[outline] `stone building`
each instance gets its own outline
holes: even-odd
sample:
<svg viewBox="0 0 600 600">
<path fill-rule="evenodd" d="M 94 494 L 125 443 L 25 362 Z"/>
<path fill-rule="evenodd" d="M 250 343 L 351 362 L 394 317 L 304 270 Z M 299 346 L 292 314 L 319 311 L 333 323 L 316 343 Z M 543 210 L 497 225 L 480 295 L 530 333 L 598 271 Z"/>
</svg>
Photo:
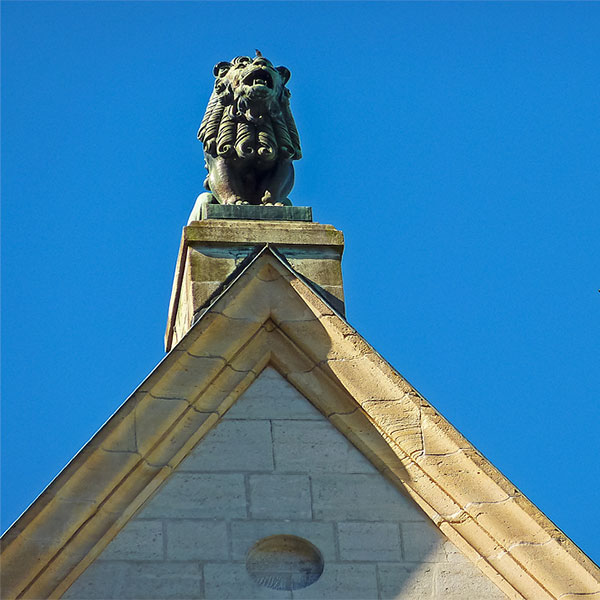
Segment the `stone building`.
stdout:
<svg viewBox="0 0 600 600">
<path fill-rule="evenodd" d="M 165 358 L 4 536 L 2 598 L 129 599 L 260 598 L 380 598 L 468 600 L 511 598 L 577 600 L 600 597 L 599 569 L 467 441 L 345 321 L 341 261 L 344 244 L 342 233 L 333 227 L 312 222 L 310 210 L 299 207 L 235 207 L 206 205 L 202 218 L 184 228 L 169 312 Z"/>
</svg>

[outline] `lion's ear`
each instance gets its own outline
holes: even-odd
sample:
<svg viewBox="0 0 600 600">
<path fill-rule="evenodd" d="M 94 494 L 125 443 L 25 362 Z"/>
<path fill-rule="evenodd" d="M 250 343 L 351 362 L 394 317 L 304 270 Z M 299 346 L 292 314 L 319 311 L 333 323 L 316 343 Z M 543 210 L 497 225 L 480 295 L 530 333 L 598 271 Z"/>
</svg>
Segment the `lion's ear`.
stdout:
<svg viewBox="0 0 600 600">
<path fill-rule="evenodd" d="M 232 64 L 226 61 L 223 61 L 216 64 L 213 69 L 213 73 L 215 77 L 217 77 L 225 75 L 230 68 Z"/>
<path fill-rule="evenodd" d="M 279 66 L 278 68 L 277 66 L 277 71 L 279 72 L 285 86 L 286 82 L 287 83 L 290 78 L 291 74 L 289 70 L 287 68 L 283 66 Z"/>
</svg>

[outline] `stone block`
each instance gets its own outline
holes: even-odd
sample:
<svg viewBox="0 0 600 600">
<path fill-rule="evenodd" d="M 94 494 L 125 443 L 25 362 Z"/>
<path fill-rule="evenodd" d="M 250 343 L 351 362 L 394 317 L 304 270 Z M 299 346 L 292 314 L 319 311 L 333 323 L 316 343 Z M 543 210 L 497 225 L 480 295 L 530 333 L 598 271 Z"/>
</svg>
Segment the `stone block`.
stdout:
<svg viewBox="0 0 600 600">
<path fill-rule="evenodd" d="M 377 471 L 365 457 L 332 425 L 322 417 L 320 422 L 302 421 L 279 421 L 273 423 L 273 442 L 276 470 L 290 472 L 309 471 L 313 473 L 339 472 L 346 473 L 376 473 Z"/>
<path fill-rule="evenodd" d="M 265 420 L 244 421 L 230 420 L 221 420 L 200 442 L 197 446 L 181 464 L 178 471 L 206 472 L 213 471 L 273 471 L 271 432 L 270 422 Z"/>
<path fill-rule="evenodd" d="M 258 220 L 265 221 L 295 221 L 312 222 L 312 208 L 299 206 L 273 206 L 251 205 L 236 205 L 204 204 L 202 207 L 202 220 L 213 219 Z"/>
<path fill-rule="evenodd" d="M 424 515 L 410 500 L 406 498 L 384 478 L 379 474 L 343 474 L 333 473 L 325 475 L 316 475 L 312 477 L 313 511 L 315 519 L 332 520 L 393 521 L 411 521 L 423 519 Z"/>
<path fill-rule="evenodd" d="M 289 520 L 285 521 L 268 520 L 264 521 L 233 521 L 231 526 L 233 560 L 244 560 L 249 549 L 260 539 L 274 535 L 294 535 L 305 539 L 312 543 L 321 553 L 325 562 L 334 562 L 336 558 L 336 549 L 334 535 L 333 523 L 323 523 L 308 521 L 301 521 Z"/>
<path fill-rule="evenodd" d="M 445 537 L 433 524 L 426 522 L 420 523 L 401 523 L 401 530 L 404 555 L 405 562 L 447 562 L 445 548 L 447 541 Z"/>
<path fill-rule="evenodd" d="M 303 589 L 294 590 L 293 595 L 294 599 L 306 599 L 323 598 L 329 600 L 339 599 L 343 600 L 358 599 L 362 600 L 378 598 L 376 568 L 375 564 L 356 563 L 348 564 L 325 563 L 325 567 L 322 575 L 315 583 Z"/>
<path fill-rule="evenodd" d="M 402 416 L 401 410 L 405 407 L 397 401 L 399 391 L 397 383 L 392 374 L 385 373 L 382 367 L 383 359 L 374 354 L 366 354 L 361 356 L 342 361 L 329 361 L 328 366 L 334 375 L 344 382 L 346 389 L 358 402 L 362 403 L 370 400 L 377 401 L 392 401 L 396 403 L 387 413 L 390 418 Z"/>
<path fill-rule="evenodd" d="M 388 469 L 390 473 L 405 473 L 404 468 L 398 457 L 383 436 L 366 417 L 362 412 L 357 410 L 350 413 L 331 414 L 329 421 L 351 442 L 376 470 L 383 471 Z"/>
<path fill-rule="evenodd" d="M 506 600 L 506 595 L 472 565 L 445 564 L 438 568 L 436 587 L 437 587 L 437 597 L 447 600 L 469 600 L 477 598 L 488 600 Z M 467 566 L 471 568 L 464 568 Z"/>
<path fill-rule="evenodd" d="M 198 399 L 194 406 L 195 410 L 204 411 L 208 410 L 220 415 L 226 414 L 228 409 L 247 388 L 255 380 L 256 376 L 253 371 L 243 372 L 235 371 L 229 364 L 210 384 Z"/>
<path fill-rule="evenodd" d="M 395 600 L 399 598 L 403 600 L 421 600 L 427 598 L 438 598 L 442 600 L 444 596 L 434 596 L 434 565 L 417 563 L 408 565 L 395 563 L 378 564 L 379 598 L 387 600 Z M 476 598 L 464 596 L 463 600 L 476 600 Z"/>
<path fill-rule="evenodd" d="M 167 436 L 148 453 L 145 458 L 148 463 L 155 465 L 177 465 L 180 459 L 186 456 L 197 440 L 213 427 L 218 420 L 218 415 L 213 412 L 203 412 L 193 409 L 187 409 L 178 420 Z"/>
<path fill-rule="evenodd" d="M 191 326 L 193 319 L 194 308 L 191 301 L 192 297 L 191 292 L 191 283 L 190 285 L 190 292 L 182 291 L 181 302 L 179 302 L 172 332 L 173 336 L 169 350 L 178 343 Z"/>
<path fill-rule="evenodd" d="M 512 576 L 507 582 L 516 588 L 523 598 L 529 599 L 530 598 L 535 599 L 554 600 L 555 596 L 549 596 L 548 591 L 545 585 L 533 578 L 528 574 L 522 576 L 523 571 L 509 571 L 515 564 L 515 559 L 511 554 L 503 552 L 498 546 L 497 549 L 498 554 L 486 557 L 485 561 L 490 565 L 491 569 L 487 569 L 488 572 L 493 569 L 490 575 L 495 577 L 495 573 L 500 573 L 500 578 L 504 572 Z M 559 598 L 562 600 L 569 598 L 569 594 L 560 594 Z M 546 571 L 546 584 L 550 574 L 553 578 L 555 573 L 549 573 Z M 580 594 L 576 600 L 581 600 Z M 507 591 L 511 589 L 507 586 Z"/>
<path fill-rule="evenodd" d="M 227 518 L 245 518 L 247 513 L 244 477 L 240 474 L 214 474 L 174 473 L 167 481 L 147 503 L 143 508 L 139 516 L 143 518 L 194 518 L 198 519 Z"/>
<path fill-rule="evenodd" d="M 253 475 L 249 476 L 250 496 L 250 513 L 253 518 L 296 519 L 311 519 L 311 498 L 309 477 L 304 475 L 280 475 L 270 474 L 268 475 Z"/>
<path fill-rule="evenodd" d="M 294 251 L 287 251 L 283 246 L 281 250 L 288 260 L 292 267 L 306 278 L 321 285 L 342 286 L 341 257 L 340 255 L 330 258 L 324 256 L 325 251 L 308 256 L 294 256 Z"/>
<path fill-rule="evenodd" d="M 135 428 L 137 447 L 140 454 L 144 455 L 150 451 L 157 441 L 157 432 L 161 430 L 166 424 L 170 424 L 176 421 L 188 408 L 188 404 L 184 399 L 170 398 L 159 398 L 154 396 L 149 393 L 144 394 L 140 393 L 137 405 L 135 411 Z"/>
<path fill-rule="evenodd" d="M 133 413 L 135 406 L 135 401 L 116 413 L 110 418 L 115 419 L 115 427 L 103 440 L 100 431 L 98 432 L 99 446 L 111 452 L 136 452 L 137 448 L 135 428 L 135 419 Z M 136 401 L 139 395 L 136 396 Z"/>
<path fill-rule="evenodd" d="M 316 408 L 272 367 L 266 367 L 256 380 L 244 393 L 226 414 L 223 419 L 301 419 L 318 420 L 323 418 Z"/>
<path fill-rule="evenodd" d="M 205 305 L 211 296 L 218 290 L 222 283 L 222 281 L 193 281 L 191 285 L 192 305 L 191 313 L 195 313 L 197 309 Z"/>
<path fill-rule="evenodd" d="M 226 523 L 222 521 L 178 520 L 167 520 L 166 525 L 166 535 L 167 541 L 166 548 L 167 560 L 219 560 L 228 558 L 228 539 Z"/>
<path fill-rule="evenodd" d="M 118 485 L 123 477 L 134 468 L 139 461 L 139 456 L 134 453 L 117 451 L 113 452 L 99 448 L 88 454 L 84 465 L 72 474 L 68 491 L 62 489 L 58 490 L 57 497 L 66 501 L 69 505 L 61 507 L 59 503 L 54 503 L 52 510 L 59 511 L 43 521 L 37 529 L 35 537 L 54 539 L 56 543 L 60 542 L 58 535 L 66 536 L 65 540 L 69 538 L 72 532 L 60 530 L 65 516 L 70 513 L 70 517 L 67 522 L 72 521 L 73 515 L 79 513 L 82 522 L 87 519 L 89 510 L 95 510 L 97 506 L 114 487 Z"/>
<path fill-rule="evenodd" d="M 237 264 L 239 256 L 242 252 L 246 256 L 251 250 L 251 246 L 244 247 L 245 252 L 236 251 L 235 248 L 226 248 L 217 252 L 210 247 L 195 246 L 189 250 L 187 267 L 190 271 L 191 280 L 198 282 L 202 281 L 215 282 L 223 282 L 233 271 Z"/>
<path fill-rule="evenodd" d="M 398 525 L 394 523 L 350 522 L 339 522 L 338 527 L 338 534 L 340 559 L 344 561 L 401 561 L 400 533 Z"/>
<path fill-rule="evenodd" d="M 179 600 L 194 600 L 203 598 L 201 566 L 194 562 L 130 562 L 96 561 L 78 578 L 62 597 L 69 600 Z"/>
<path fill-rule="evenodd" d="M 190 336 L 182 342 L 180 349 L 188 351 L 192 356 L 212 358 L 219 357 L 229 359 L 239 350 L 242 343 L 234 339 L 229 335 L 233 326 L 241 340 L 246 339 L 257 332 L 262 324 L 252 318 L 246 321 L 237 318 L 233 320 L 221 313 L 210 312 L 204 315 L 198 326 L 202 332 L 199 337 Z"/>
<path fill-rule="evenodd" d="M 163 547 L 163 541 L 162 520 L 133 520 L 126 525 L 108 545 L 101 554 L 100 559 L 105 560 L 162 560 L 164 556 Z"/>
<path fill-rule="evenodd" d="M 283 599 L 293 598 L 289 591 L 271 589 L 255 583 L 247 572 L 245 563 L 210 563 L 204 565 L 205 595 L 206 600 L 226 600 Z"/>
<path fill-rule="evenodd" d="M 217 375 L 226 362 L 223 358 L 216 356 L 193 356 L 185 352 L 177 352 L 177 362 L 152 389 L 152 394 L 155 398 L 166 399 L 185 399 L 192 402 L 202 391 L 203 382 Z M 141 402 L 137 408 L 141 408 Z"/>
<path fill-rule="evenodd" d="M 278 325 L 285 334 L 293 336 L 293 339 L 310 341 L 311 355 L 318 363 L 328 358 L 328 354 L 332 349 L 332 342 L 330 333 L 323 327 L 317 316 L 313 313 L 304 315 L 300 314 L 300 319 L 292 317 L 296 315 L 287 315 L 285 320 L 278 319 Z M 295 370 L 292 365 L 284 365 L 287 370 Z M 310 376 L 314 375 L 311 371 Z"/>
</svg>

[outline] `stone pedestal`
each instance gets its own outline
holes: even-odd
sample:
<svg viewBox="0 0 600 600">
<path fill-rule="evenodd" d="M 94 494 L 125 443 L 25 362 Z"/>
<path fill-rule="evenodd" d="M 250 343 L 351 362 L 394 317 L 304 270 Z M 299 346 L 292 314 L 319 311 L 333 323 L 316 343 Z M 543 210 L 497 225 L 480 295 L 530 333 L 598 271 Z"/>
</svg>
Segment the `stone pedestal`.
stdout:
<svg viewBox="0 0 600 600">
<path fill-rule="evenodd" d="M 274 248 L 287 260 L 291 267 L 308 280 L 313 286 L 340 314 L 344 315 L 344 300 L 341 267 L 341 261 L 344 245 L 343 234 L 332 226 L 304 221 L 279 221 L 224 219 L 209 218 L 202 221 L 196 221 L 184 228 L 174 280 L 165 339 L 165 345 L 167 352 L 185 335 L 201 312 L 210 302 L 225 281 L 244 260 L 267 244 Z"/>
</svg>

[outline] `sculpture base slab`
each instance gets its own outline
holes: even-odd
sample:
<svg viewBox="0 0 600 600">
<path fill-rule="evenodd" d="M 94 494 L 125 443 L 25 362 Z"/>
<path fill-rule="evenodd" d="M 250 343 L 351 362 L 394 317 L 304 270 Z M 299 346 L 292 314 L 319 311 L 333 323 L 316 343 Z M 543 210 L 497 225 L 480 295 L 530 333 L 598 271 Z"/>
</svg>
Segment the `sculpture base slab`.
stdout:
<svg viewBox="0 0 600 600">
<path fill-rule="evenodd" d="M 202 206 L 202 220 L 211 219 L 257 220 L 274 221 L 297 221 L 312 222 L 312 208 L 299 206 L 273 206 L 251 205 L 236 205 L 206 204 Z"/>
</svg>

